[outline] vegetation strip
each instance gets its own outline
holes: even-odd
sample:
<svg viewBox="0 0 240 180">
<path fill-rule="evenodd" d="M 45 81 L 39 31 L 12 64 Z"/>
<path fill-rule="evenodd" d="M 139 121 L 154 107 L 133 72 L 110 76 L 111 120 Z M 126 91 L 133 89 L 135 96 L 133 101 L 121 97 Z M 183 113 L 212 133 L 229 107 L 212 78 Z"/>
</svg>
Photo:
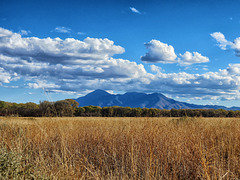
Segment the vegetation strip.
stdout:
<svg viewBox="0 0 240 180">
<path fill-rule="evenodd" d="M 216 109 L 218 110 L 212 109 L 173 109 L 169 110 L 152 108 L 135 108 L 114 106 L 112 107 L 87 106 L 83 107 L 79 107 L 79 103 L 72 99 L 63 100 L 54 102 L 44 101 L 39 103 L 41 104 L 36 104 L 31 102 L 18 104 L 16 103 L 12 103 L 0 101 L 0 116 L 9 116 L 32 117 L 66 117 L 81 116 L 85 117 L 89 116 L 100 117 L 186 117 L 240 117 L 240 111 L 236 110 L 237 111 L 230 110 Z"/>
</svg>

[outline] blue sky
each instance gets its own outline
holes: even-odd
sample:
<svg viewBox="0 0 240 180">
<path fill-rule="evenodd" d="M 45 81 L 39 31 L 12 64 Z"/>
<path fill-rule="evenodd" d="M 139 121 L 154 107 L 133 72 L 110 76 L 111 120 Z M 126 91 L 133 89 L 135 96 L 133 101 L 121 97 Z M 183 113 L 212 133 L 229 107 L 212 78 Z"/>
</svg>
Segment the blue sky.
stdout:
<svg viewBox="0 0 240 180">
<path fill-rule="evenodd" d="M 240 0 L 161 0 L 126 0 L 118 1 L 108 0 L 104 1 L 98 0 L 47 0 L 0 0 L 0 100 L 15 102 L 37 102 L 47 100 L 56 100 L 79 97 L 96 89 L 103 89 L 113 93 L 123 93 L 129 91 L 133 91 L 150 93 L 159 92 L 180 101 L 201 104 L 216 104 L 230 106 L 239 106 L 240 91 Z"/>
</svg>

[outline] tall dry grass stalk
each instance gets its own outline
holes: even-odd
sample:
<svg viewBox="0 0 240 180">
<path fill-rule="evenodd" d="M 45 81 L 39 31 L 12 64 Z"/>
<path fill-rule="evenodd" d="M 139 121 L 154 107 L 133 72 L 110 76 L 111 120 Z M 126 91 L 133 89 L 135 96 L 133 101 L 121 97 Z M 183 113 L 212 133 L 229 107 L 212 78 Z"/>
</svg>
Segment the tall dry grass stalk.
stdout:
<svg viewBox="0 0 240 180">
<path fill-rule="evenodd" d="M 240 123 L 239 119 L 199 118 L 197 119 L 187 118 L 96 118 L 76 117 L 78 118 L 4 118 L 0 119 L 0 162 L 1 166 L 0 171 L 0 179 L 85 179 L 240 179 Z"/>
</svg>

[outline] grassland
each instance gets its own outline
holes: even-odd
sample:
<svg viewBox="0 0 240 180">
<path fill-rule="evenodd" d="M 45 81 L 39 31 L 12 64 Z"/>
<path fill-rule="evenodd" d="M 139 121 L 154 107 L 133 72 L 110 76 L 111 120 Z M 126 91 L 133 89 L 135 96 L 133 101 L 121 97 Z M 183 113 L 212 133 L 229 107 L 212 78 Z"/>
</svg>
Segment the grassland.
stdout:
<svg viewBox="0 0 240 180">
<path fill-rule="evenodd" d="M 240 119 L 234 118 L 140 118 L 93 118 L 89 117 L 63 118 L 9 118 L 0 118 L 0 179 L 240 179 Z"/>
</svg>

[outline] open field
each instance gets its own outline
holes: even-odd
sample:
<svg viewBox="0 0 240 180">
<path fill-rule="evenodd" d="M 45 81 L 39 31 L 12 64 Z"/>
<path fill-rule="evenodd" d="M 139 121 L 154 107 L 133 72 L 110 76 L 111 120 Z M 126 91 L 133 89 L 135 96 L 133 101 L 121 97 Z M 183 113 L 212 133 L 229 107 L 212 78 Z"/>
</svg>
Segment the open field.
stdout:
<svg viewBox="0 0 240 180">
<path fill-rule="evenodd" d="M 236 118 L 121 118 L 98 118 L 94 117 L 58 118 L 15 118 L 9 117 L 0 119 L 0 179 L 81 179 L 240 179 L 240 119 Z"/>
</svg>

